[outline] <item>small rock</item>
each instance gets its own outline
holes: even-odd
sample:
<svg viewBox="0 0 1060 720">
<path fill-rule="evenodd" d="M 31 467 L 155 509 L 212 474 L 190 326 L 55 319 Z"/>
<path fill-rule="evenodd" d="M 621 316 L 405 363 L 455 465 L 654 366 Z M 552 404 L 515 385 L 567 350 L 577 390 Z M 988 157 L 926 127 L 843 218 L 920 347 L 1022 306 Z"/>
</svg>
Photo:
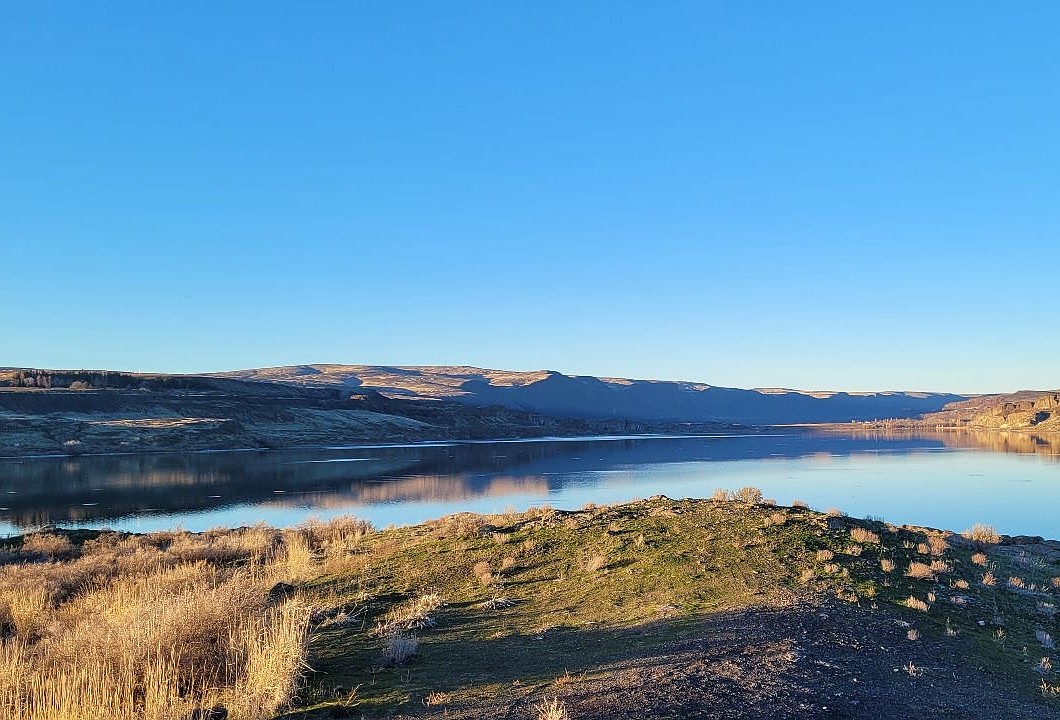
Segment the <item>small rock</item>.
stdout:
<svg viewBox="0 0 1060 720">
<path fill-rule="evenodd" d="M 271 600 L 280 600 L 285 599 L 295 592 L 296 588 L 294 586 L 284 582 L 279 582 L 268 591 L 267 597 Z"/>
</svg>

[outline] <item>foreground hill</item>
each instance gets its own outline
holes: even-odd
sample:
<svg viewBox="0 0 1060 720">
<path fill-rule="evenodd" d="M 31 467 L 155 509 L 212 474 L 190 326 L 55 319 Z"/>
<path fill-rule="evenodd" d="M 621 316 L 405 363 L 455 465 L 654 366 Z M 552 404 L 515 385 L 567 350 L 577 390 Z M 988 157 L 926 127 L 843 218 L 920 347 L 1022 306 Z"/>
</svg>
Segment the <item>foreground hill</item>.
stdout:
<svg viewBox="0 0 1060 720">
<path fill-rule="evenodd" d="M 341 387 L 349 390 L 372 389 L 389 397 L 455 401 L 470 406 L 503 406 L 557 417 L 682 422 L 725 422 L 747 424 L 833 423 L 891 418 L 910 418 L 942 409 L 947 403 L 964 400 L 965 396 L 937 393 L 901 392 L 860 393 L 799 391 L 783 389 L 735 389 L 688 382 L 639 380 L 566 375 L 552 371 L 518 372 L 465 367 L 397 367 L 319 364 L 247 370 L 223 373 L 223 377 L 288 384 L 303 387 Z"/>
<path fill-rule="evenodd" d="M 922 419 L 926 424 L 966 427 L 1000 429 L 1033 429 L 1041 431 L 1060 431 L 1060 391 L 1021 391 L 1016 393 L 984 396 L 951 403 L 939 411 L 925 414 Z"/>
<path fill-rule="evenodd" d="M 966 538 L 947 531 L 885 524 L 771 504 L 749 487 L 732 498 L 675 501 L 660 497 L 622 505 L 484 516 L 461 514 L 414 526 L 375 530 L 351 518 L 281 530 L 257 527 L 197 534 L 178 531 L 142 536 L 102 533 L 33 534 L 0 547 L 0 716 L 17 720 L 183 718 L 244 720 L 345 718 L 571 720 L 710 718 L 1022 719 L 1056 717 L 1060 709 L 1060 670 L 1054 638 L 1060 637 L 1060 543 L 1033 538 L 1000 538 L 981 527 Z"/>
</svg>

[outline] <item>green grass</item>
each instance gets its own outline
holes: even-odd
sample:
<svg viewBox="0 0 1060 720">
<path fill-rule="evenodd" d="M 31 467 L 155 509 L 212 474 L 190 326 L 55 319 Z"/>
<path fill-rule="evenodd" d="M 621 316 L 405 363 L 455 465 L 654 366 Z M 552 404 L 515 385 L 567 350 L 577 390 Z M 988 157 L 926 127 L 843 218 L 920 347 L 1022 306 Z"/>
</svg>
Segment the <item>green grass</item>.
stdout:
<svg viewBox="0 0 1060 720">
<path fill-rule="evenodd" d="M 830 530 L 826 517 L 810 510 L 710 501 L 673 501 L 661 498 L 609 508 L 482 517 L 457 516 L 414 527 L 387 529 L 365 539 L 347 574 L 318 580 L 310 590 L 365 613 L 359 624 L 316 632 L 311 643 L 313 673 L 303 697 L 310 714 L 353 704 L 369 716 L 405 703 L 470 702 L 486 697 L 537 698 L 554 683 L 568 682 L 635 651 L 672 642 L 696 631 L 696 619 L 724 610 L 768 604 L 780 594 L 794 592 L 829 593 L 867 608 L 888 603 L 923 632 L 945 636 L 947 625 L 970 639 L 983 662 L 1033 689 L 1040 680 L 1030 669 L 1041 655 L 1033 631 L 1043 627 L 1058 638 L 1057 618 L 1047 620 L 1035 612 L 1036 602 L 1058 600 L 1056 592 L 1039 598 L 975 584 L 982 570 L 970 562 L 971 549 L 952 537 L 945 558 L 954 570 L 932 582 L 903 576 L 910 561 L 932 562 L 915 548 L 927 539 L 925 532 L 844 518 L 842 529 Z M 436 624 L 418 632 L 420 654 L 405 667 L 378 669 L 382 640 L 369 631 L 422 593 L 439 593 L 448 603 L 433 614 Z M 847 554 L 854 525 L 879 534 L 881 543 L 864 544 L 860 555 Z M 1056 567 L 1019 568 L 1027 581 L 1045 585 Z M 999 548 L 989 552 L 999 578 L 1008 578 L 1010 561 Z M 927 614 L 901 605 L 911 595 L 925 600 L 930 592 L 936 595 Z M 484 561 L 491 567 L 494 583 L 485 587 L 471 568 Z M 490 611 L 481 605 L 494 596 L 512 600 L 510 607 Z M 1009 640 L 998 644 L 992 635 L 1003 617 Z M 880 570 L 880 557 L 891 558 L 898 566 L 891 574 Z M 815 559 L 817 550 L 831 549 L 836 555 L 828 564 Z M 607 559 L 602 570 L 586 569 L 596 555 Z M 954 594 L 971 598 L 963 607 L 948 602 Z M 968 591 L 949 587 L 959 577 L 970 583 Z"/>
</svg>

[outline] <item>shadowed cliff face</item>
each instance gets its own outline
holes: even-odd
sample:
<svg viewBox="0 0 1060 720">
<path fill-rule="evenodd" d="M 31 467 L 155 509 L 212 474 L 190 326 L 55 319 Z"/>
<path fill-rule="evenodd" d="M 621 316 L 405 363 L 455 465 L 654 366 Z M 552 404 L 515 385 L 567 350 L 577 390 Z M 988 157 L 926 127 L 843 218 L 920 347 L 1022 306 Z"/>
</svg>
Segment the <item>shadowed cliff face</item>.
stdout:
<svg viewBox="0 0 1060 720">
<path fill-rule="evenodd" d="M 682 422 L 704 422 L 715 421 L 750 424 L 825 423 L 892 418 L 910 418 L 942 409 L 946 404 L 966 398 L 952 394 L 892 392 L 858 394 L 835 392 L 807 392 L 778 389 L 742 390 L 688 382 L 652 381 L 565 375 L 552 371 L 514 372 L 465 367 L 402 367 L 315 365 L 239 371 L 223 374 L 228 377 L 312 387 L 331 386 L 372 389 L 390 397 L 452 400 L 471 406 L 503 406 L 560 417 Z"/>
</svg>

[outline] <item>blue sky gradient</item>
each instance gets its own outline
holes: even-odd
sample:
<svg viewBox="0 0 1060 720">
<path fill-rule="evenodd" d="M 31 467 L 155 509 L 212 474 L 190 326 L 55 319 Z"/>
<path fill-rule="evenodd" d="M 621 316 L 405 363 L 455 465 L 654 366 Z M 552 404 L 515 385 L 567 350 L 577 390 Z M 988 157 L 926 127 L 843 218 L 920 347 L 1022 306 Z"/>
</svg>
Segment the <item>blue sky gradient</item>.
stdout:
<svg viewBox="0 0 1060 720">
<path fill-rule="evenodd" d="M 1060 229 L 1060 4 L 1031 2 L 1018 10 L 992 3 L 704 2 L 674 3 L 185 3 L 162 5 L 54 3 L 5 3 L 0 31 L 0 365 L 198 371 L 309 362 L 449 364 L 702 381 L 720 385 L 979 392 L 1058 387 Z"/>
</svg>

